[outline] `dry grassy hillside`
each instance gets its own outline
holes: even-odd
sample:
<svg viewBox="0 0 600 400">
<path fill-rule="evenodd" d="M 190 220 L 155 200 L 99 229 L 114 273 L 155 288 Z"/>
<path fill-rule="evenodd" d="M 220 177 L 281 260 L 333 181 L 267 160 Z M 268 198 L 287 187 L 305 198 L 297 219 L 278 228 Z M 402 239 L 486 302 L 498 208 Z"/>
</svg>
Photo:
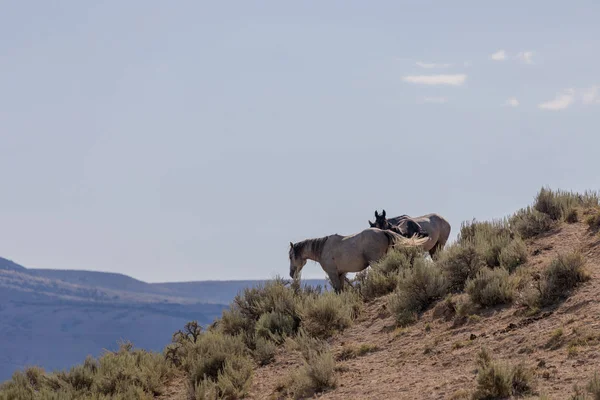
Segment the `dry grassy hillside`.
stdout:
<svg viewBox="0 0 600 400">
<path fill-rule="evenodd" d="M 34 368 L 18 374 L 0 389 L 0 399 L 74 398 L 253 399 L 315 398 L 334 399 L 491 399 L 514 398 L 551 399 L 600 399 L 600 337 L 600 204 L 595 193 L 576 194 L 541 190 L 533 205 L 499 221 L 463 223 L 457 242 L 448 247 L 433 262 L 424 260 L 414 249 L 396 249 L 365 273 L 357 276 L 353 287 L 338 295 L 276 280 L 239 294 L 228 310 L 206 331 L 191 323 L 175 335 L 163 354 L 152 354 L 124 346 L 120 352 L 108 354 L 65 372 L 48 374 Z"/>
</svg>

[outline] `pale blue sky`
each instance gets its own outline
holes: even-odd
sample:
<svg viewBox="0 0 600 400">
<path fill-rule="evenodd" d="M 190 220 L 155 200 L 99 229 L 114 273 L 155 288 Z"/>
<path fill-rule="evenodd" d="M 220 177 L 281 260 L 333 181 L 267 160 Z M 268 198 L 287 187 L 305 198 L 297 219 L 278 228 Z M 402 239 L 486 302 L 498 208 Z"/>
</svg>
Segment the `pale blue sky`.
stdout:
<svg viewBox="0 0 600 400">
<path fill-rule="evenodd" d="M 288 242 L 336 233 L 349 234 L 365 229 L 375 209 L 385 208 L 389 215 L 439 213 L 451 221 L 453 238 L 463 220 L 499 217 L 529 203 L 541 185 L 578 190 L 598 188 L 600 103 L 600 3 L 596 1 L 452 1 L 303 1 L 205 2 L 195 1 L 57 2 L 0 0 L 0 151 L 0 255 L 30 267 L 80 269 L 122 272 L 147 281 L 266 278 L 288 273 Z M 304 269 L 303 277 L 325 277 L 320 267 L 311 263 Z"/>
</svg>

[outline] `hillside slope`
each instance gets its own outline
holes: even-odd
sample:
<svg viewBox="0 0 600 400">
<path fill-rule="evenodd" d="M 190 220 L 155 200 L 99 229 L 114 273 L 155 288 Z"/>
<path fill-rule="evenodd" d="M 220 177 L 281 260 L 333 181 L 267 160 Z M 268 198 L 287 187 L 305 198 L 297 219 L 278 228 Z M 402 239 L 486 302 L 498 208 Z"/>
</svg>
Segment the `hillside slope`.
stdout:
<svg viewBox="0 0 600 400">
<path fill-rule="evenodd" d="M 476 387 L 476 353 L 483 346 L 487 347 L 495 357 L 513 364 L 523 362 L 534 371 L 535 399 L 544 394 L 550 399 L 569 399 L 573 394 L 573 385 L 585 386 L 600 365 L 600 341 L 595 339 L 576 347 L 567 346 L 568 342 L 581 338 L 583 331 L 588 338 L 600 338 L 600 236 L 590 231 L 584 223 L 564 224 L 552 233 L 527 241 L 527 250 L 530 256 L 526 266 L 540 271 L 558 254 L 576 250 L 582 251 L 592 278 L 564 302 L 553 309 L 547 309 L 533 317 L 527 317 L 518 306 L 498 307 L 486 310 L 463 325 L 457 327 L 452 320 L 447 321 L 430 309 L 415 324 L 403 329 L 395 329 L 394 321 L 386 309 L 386 298 L 380 298 L 368 304 L 363 314 L 353 326 L 330 340 L 334 353 L 339 354 L 345 346 L 376 345 L 379 350 L 348 361 L 337 361 L 337 373 L 338 387 L 318 396 L 324 399 L 460 399 Z M 249 399 L 278 399 L 276 388 L 282 376 L 301 366 L 301 359 L 280 349 L 274 363 L 256 370 Z M 559 348 L 549 349 L 547 345 L 559 328 L 563 333 Z"/>
</svg>

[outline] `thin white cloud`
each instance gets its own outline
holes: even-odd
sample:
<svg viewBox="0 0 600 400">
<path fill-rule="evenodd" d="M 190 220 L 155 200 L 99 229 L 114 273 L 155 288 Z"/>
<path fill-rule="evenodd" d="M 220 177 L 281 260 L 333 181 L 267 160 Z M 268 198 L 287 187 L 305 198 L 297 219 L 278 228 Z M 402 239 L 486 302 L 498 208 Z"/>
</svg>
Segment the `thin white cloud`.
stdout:
<svg viewBox="0 0 600 400">
<path fill-rule="evenodd" d="M 518 107 L 520 103 L 516 97 L 512 97 L 508 99 L 505 104 L 506 105 L 513 107 Z"/>
<path fill-rule="evenodd" d="M 507 57 L 505 50 L 500 50 L 490 55 L 490 58 L 495 61 L 502 61 L 506 59 Z"/>
<path fill-rule="evenodd" d="M 522 62 L 526 64 L 533 64 L 533 52 L 531 51 L 524 51 L 517 54 L 517 58 Z"/>
<path fill-rule="evenodd" d="M 446 75 L 424 75 L 404 76 L 402 80 L 409 83 L 431 85 L 445 85 L 458 86 L 462 85 L 466 81 L 467 75 L 465 74 L 450 74 Z"/>
<path fill-rule="evenodd" d="M 587 88 L 582 90 L 582 101 L 584 105 L 600 104 L 600 86 L 593 86 L 589 88 Z"/>
<path fill-rule="evenodd" d="M 429 103 L 442 104 L 447 102 L 449 100 L 445 97 L 426 97 L 422 99 L 424 103 Z"/>
<path fill-rule="evenodd" d="M 420 61 L 416 61 L 416 65 L 422 68 L 430 69 L 437 68 L 447 68 L 452 66 L 452 64 L 448 63 L 428 63 Z"/>
<path fill-rule="evenodd" d="M 463 63 L 464 67 L 470 67 L 472 66 L 472 62 L 470 61 L 466 61 Z"/>
<path fill-rule="evenodd" d="M 572 105 L 575 99 L 575 89 L 567 89 L 562 93 L 556 95 L 555 99 L 542 103 L 538 105 L 539 108 L 545 110 L 556 111 L 565 109 Z"/>
</svg>

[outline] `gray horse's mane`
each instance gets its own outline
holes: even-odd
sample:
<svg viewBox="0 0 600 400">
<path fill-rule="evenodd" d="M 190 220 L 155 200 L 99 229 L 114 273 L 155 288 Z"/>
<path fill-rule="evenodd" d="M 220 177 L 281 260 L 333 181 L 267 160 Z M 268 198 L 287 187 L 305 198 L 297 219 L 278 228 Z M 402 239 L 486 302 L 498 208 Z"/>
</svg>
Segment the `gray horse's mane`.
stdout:
<svg viewBox="0 0 600 400">
<path fill-rule="evenodd" d="M 324 237 L 311 239 L 307 239 L 294 244 L 293 248 L 290 248 L 290 257 L 293 251 L 293 255 L 300 254 L 306 249 L 318 256 L 320 256 L 322 252 L 326 242 L 330 236 L 326 236 Z"/>
</svg>

